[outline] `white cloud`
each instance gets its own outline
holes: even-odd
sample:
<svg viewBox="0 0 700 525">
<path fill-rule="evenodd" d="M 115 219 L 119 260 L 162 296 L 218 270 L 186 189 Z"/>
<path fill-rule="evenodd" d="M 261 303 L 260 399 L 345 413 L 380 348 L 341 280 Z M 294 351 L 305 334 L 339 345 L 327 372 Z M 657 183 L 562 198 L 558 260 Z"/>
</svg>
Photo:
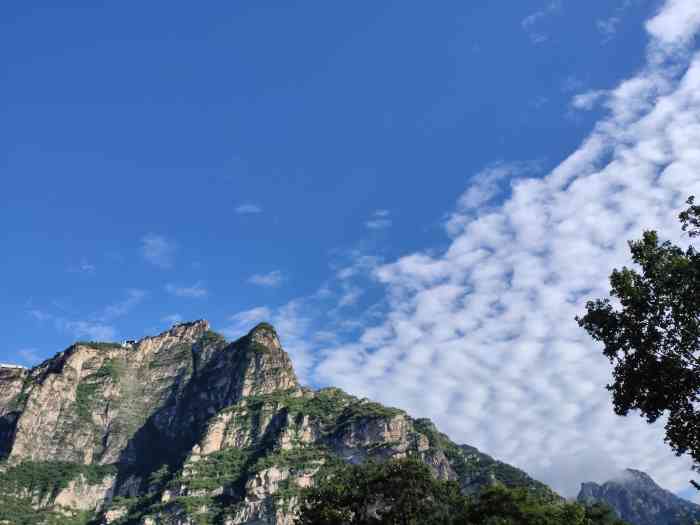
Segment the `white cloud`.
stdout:
<svg viewBox="0 0 700 525">
<path fill-rule="evenodd" d="M 171 241 L 164 236 L 150 233 L 146 235 L 141 239 L 142 245 L 141 249 L 143 257 L 150 263 L 160 268 L 165 269 L 171 268 L 173 265 L 176 247 L 175 243 Z"/>
<path fill-rule="evenodd" d="M 42 310 L 38 309 L 29 309 L 28 312 L 30 316 L 39 321 L 44 321 L 52 319 L 52 315 Z"/>
<path fill-rule="evenodd" d="M 257 214 L 262 213 L 262 209 L 259 205 L 251 203 L 247 203 L 239 205 L 235 208 L 235 212 L 242 215 L 249 214 Z"/>
<path fill-rule="evenodd" d="M 585 84 L 583 80 L 574 75 L 570 75 L 564 79 L 561 84 L 561 88 L 562 92 L 567 93 L 575 92 L 581 90 Z"/>
<path fill-rule="evenodd" d="M 172 295 L 188 298 L 203 298 L 208 296 L 208 290 L 204 286 L 202 282 L 198 282 L 190 286 L 178 285 L 171 283 L 166 284 L 165 290 Z"/>
<path fill-rule="evenodd" d="M 392 225 L 392 221 L 390 217 L 390 211 L 383 209 L 374 211 L 370 219 L 365 222 L 365 226 L 369 229 L 375 230 L 388 228 Z"/>
<path fill-rule="evenodd" d="M 382 261 L 379 257 L 373 255 L 369 255 L 353 249 L 348 255 L 349 260 L 347 264 L 336 270 L 336 278 L 342 281 L 347 280 L 355 276 L 365 274 L 372 271 L 378 267 Z"/>
<path fill-rule="evenodd" d="M 616 15 L 608 18 L 599 20 L 595 23 L 598 30 L 603 36 L 603 42 L 609 41 L 617 32 L 617 28 L 622 19 Z"/>
<path fill-rule="evenodd" d="M 128 314 L 131 310 L 142 302 L 148 295 L 146 291 L 138 289 L 127 289 L 125 299 L 107 305 L 99 312 L 87 316 L 83 319 L 68 318 L 64 315 L 57 315 L 37 309 L 29 310 L 29 314 L 39 321 L 50 321 L 57 330 L 70 333 L 74 337 L 79 339 L 97 341 L 113 341 L 117 339 L 118 332 L 111 322 Z"/>
<path fill-rule="evenodd" d="M 535 44 L 539 44 L 548 40 L 548 35 L 540 30 L 538 28 L 543 21 L 549 17 L 561 11 L 561 0 L 554 0 L 541 9 L 525 17 L 521 22 L 522 27 L 525 31 L 530 39 Z"/>
<path fill-rule="evenodd" d="M 572 107 L 578 110 L 592 110 L 599 102 L 599 101 L 610 93 L 606 90 L 589 90 L 589 91 L 575 95 L 572 99 L 571 103 Z"/>
<path fill-rule="evenodd" d="M 244 335 L 256 325 L 261 322 L 268 322 L 272 316 L 271 310 L 267 307 L 260 306 L 248 310 L 242 311 L 228 318 L 230 323 L 224 331 L 227 336 L 235 339 Z"/>
<path fill-rule="evenodd" d="M 147 295 L 146 291 L 138 289 L 129 289 L 126 293 L 127 296 L 124 300 L 116 302 L 105 307 L 102 312 L 98 317 L 98 320 L 105 322 L 111 321 L 117 318 L 122 317 L 128 313 L 145 299 Z"/>
<path fill-rule="evenodd" d="M 20 357 L 20 361 L 24 364 L 28 366 L 34 366 L 40 363 L 43 359 L 40 353 L 37 349 L 33 348 L 22 348 L 16 352 Z"/>
<path fill-rule="evenodd" d="M 667 0 L 656 16 L 647 22 L 646 29 L 656 39 L 654 43 L 673 48 L 689 44 L 696 36 L 700 20 L 700 5 L 692 0 Z"/>
<path fill-rule="evenodd" d="M 365 226 L 369 229 L 375 230 L 388 228 L 392 225 L 392 221 L 389 219 L 384 219 L 374 218 L 365 222 Z"/>
<path fill-rule="evenodd" d="M 74 321 L 58 320 L 58 325 L 63 329 L 73 334 L 76 338 L 94 341 L 115 341 L 117 338 L 117 332 L 116 327 L 102 323 L 90 321 Z"/>
<path fill-rule="evenodd" d="M 268 273 L 262 274 L 255 274 L 251 276 L 248 280 L 249 283 L 254 284 L 259 286 L 270 287 L 276 287 L 280 285 L 284 281 L 284 277 L 280 270 L 276 270 Z"/>
<path fill-rule="evenodd" d="M 633 6 L 633 0 L 624 0 L 614 11 L 612 15 L 604 19 L 600 19 L 596 21 L 596 27 L 603 37 L 603 43 L 607 43 L 614 37 L 618 30 L 618 26 L 622 21 L 627 10 Z"/>
<path fill-rule="evenodd" d="M 475 211 L 483 212 L 484 207 L 510 191 L 510 186 L 518 179 L 524 176 L 532 174 L 540 170 L 541 165 L 538 161 L 520 162 L 510 162 L 498 161 L 486 167 L 472 177 L 470 185 L 458 200 L 457 212 L 453 213 L 447 223 L 448 232 L 457 232 Z"/>
<path fill-rule="evenodd" d="M 408 409 L 415 416 L 429 416 L 456 441 L 472 444 L 541 478 L 568 496 L 575 495 L 580 481 L 603 481 L 626 466 L 647 471 L 663 486 L 676 491 L 686 488 L 692 476 L 689 457 L 676 457 L 664 442 L 663 422 L 651 426 L 638 416 L 616 417 L 605 384 L 611 381 L 611 367 L 598 346 L 575 323 L 574 316 L 583 312 L 586 298 L 607 296 L 610 269 L 629 263 L 627 242 L 648 227 L 677 242 L 681 240 L 676 217 L 687 195 L 700 192 L 700 54 L 679 47 L 690 42 L 700 23 L 700 4 L 695 0 L 669 0 L 647 26 L 651 38 L 647 67 L 609 92 L 609 113 L 573 153 L 543 178 L 519 178 L 512 183 L 511 196 L 494 206 L 491 197 L 501 191 L 489 185 L 466 190 L 448 224 L 452 244 L 441 253 L 412 253 L 372 271 L 384 286 L 388 306 L 380 321 L 365 328 L 358 337 L 344 344 L 332 344 L 322 351 L 312 375 L 317 383 L 338 385 L 356 394 Z"/>
<path fill-rule="evenodd" d="M 165 323 L 169 325 L 173 325 L 181 323 L 183 321 L 183 317 L 179 314 L 175 313 L 177 314 L 172 314 L 164 316 L 161 318 L 161 322 Z"/>
</svg>

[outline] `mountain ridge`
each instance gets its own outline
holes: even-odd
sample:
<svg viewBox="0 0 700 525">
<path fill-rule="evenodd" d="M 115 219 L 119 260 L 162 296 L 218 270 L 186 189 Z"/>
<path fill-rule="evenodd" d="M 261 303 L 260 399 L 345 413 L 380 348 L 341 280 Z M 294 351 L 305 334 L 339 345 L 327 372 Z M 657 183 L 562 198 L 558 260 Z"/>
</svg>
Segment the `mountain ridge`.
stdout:
<svg viewBox="0 0 700 525">
<path fill-rule="evenodd" d="M 319 469 L 338 462 L 355 462 L 413 455 L 424 461 L 438 478 L 457 480 L 466 492 L 475 492 L 482 486 L 496 482 L 525 488 L 550 501 L 562 501 L 560 496 L 522 471 L 466 445 L 456 445 L 429 420 L 412 418 L 404 411 L 353 396 L 333 387 L 315 390 L 301 385 L 273 327 L 263 322 L 232 343 L 212 330 L 205 320 L 178 324 L 158 335 L 121 343 L 78 342 L 31 369 L 0 368 L 0 488 L 0 507 L 11 508 L 21 520 L 23 514 L 46 524 L 59 515 L 62 523 L 131 523 L 148 524 L 223 523 L 230 525 L 249 523 L 291 524 L 300 489 L 311 484 Z"/>
</svg>

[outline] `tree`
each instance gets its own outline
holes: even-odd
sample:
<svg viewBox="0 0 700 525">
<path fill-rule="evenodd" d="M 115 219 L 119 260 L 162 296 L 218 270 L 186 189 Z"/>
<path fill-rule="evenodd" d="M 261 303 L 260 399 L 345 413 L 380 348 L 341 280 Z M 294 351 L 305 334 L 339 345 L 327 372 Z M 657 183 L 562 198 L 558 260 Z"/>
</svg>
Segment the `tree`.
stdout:
<svg viewBox="0 0 700 525">
<path fill-rule="evenodd" d="M 611 295 L 620 304 L 614 304 L 607 298 L 587 302 L 585 315 L 575 319 L 594 339 L 604 344 L 603 354 L 614 364 L 613 383 L 606 386 L 612 393 L 615 413 L 626 416 L 630 410 L 638 410 L 651 424 L 663 414 L 668 413 L 665 439 L 677 455 L 688 453 L 695 463 L 694 470 L 700 470 L 700 254 L 691 246 L 684 249 L 668 241 L 660 242 L 656 231 L 645 231 L 641 240 L 629 242 L 632 259 L 639 269 L 624 267 L 620 270 L 614 269 L 610 277 Z M 694 205 L 694 197 L 687 199 L 688 208 L 679 215 L 683 231 L 694 237 L 700 235 L 700 206 Z M 691 482 L 699 490 L 700 484 Z"/>
<path fill-rule="evenodd" d="M 468 508 L 465 524 L 470 525 L 628 525 L 616 517 L 614 511 L 605 505 L 599 504 L 588 505 L 584 506 L 574 502 L 561 502 L 557 503 L 545 502 L 537 498 L 526 489 L 508 489 L 501 485 L 496 485 L 484 489 L 477 500 Z"/>
<path fill-rule="evenodd" d="M 373 524 L 416 525 L 420 524 L 449 525 L 462 523 L 468 500 L 461 494 L 458 483 L 434 479 L 427 465 L 415 459 L 403 459 L 381 463 L 369 462 L 362 465 L 349 465 L 343 468 L 337 468 L 321 476 L 317 486 L 307 491 L 303 494 L 298 525 L 358 525 Z"/>
<path fill-rule="evenodd" d="M 473 500 L 462 494 L 457 482 L 436 480 L 425 464 L 415 459 L 402 459 L 379 463 L 372 462 L 336 468 L 320 475 L 314 488 L 306 489 L 302 495 L 297 525 L 565 525 L 627 525 L 617 520 L 607 507 L 599 506 L 585 507 L 577 503 L 544 501 L 525 489 L 510 489 L 498 484 L 484 488 L 477 498 Z"/>
</svg>

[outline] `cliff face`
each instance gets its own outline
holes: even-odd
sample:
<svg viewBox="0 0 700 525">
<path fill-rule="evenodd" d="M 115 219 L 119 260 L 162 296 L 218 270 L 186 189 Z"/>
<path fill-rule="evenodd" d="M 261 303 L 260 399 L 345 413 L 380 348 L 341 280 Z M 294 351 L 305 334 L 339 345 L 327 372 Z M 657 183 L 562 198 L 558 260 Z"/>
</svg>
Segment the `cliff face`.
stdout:
<svg viewBox="0 0 700 525">
<path fill-rule="evenodd" d="M 680 498 L 658 486 L 646 473 L 637 470 L 627 469 L 618 478 L 608 481 L 601 485 L 592 482 L 582 484 L 578 497 L 578 501 L 584 503 L 604 503 L 613 508 L 620 518 L 634 525 L 691 525 L 700 520 L 700 506 Z"/>
<path fill-rule="evenodd" d="M 128 523 L 155 524 L 223 523 L 230 524 L 291 524 L 300 490 L 312 484 L 315 473 L 334 464 L 415 455 L 425 461 L 439 478 L 458 480 L 466 492 L 498 480 L 510 486 L 526 486 L 549 499 L 559 498 L 548 487 L 529 478 L 524 472 L 494 460 L 471 447 L 455 445 L 428 420 L 413 419 L 404 412 L 351 396 L 337 389 L 310 390 L 299 385 L 290 360 L 272 327 L 263 323 L 232 344 L 211 330 L 205 320 L 177 325 L 161 335 L 126 344 L 78 343 L 32 370 L 0 367 L 0 474 L 0 523 L 49 523 L 57 516 L 65 523 Z"/>
<path fill-rule="evenodd" d="M 20 367 L 5 365 L 0 365 L 0 458 L 6 456 L 9 452 L 9 446 L 12 442 L 14 437 L 14 432 L 18 418 L 21 413 L 22 399 L 20 395 L 22 391 L 25 379 L 28 375 L 28 371 Z"/>
</svg>

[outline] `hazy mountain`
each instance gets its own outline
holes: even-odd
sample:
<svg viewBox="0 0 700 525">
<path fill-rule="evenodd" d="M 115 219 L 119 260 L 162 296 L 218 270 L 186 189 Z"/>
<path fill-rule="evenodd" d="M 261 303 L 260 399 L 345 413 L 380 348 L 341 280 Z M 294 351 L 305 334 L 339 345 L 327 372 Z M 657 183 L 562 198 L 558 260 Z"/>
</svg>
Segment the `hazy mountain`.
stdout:
<svg viewBox="0 0 700 525">
<path fill-rule="evenodd" d="M 577 500 L 583 503 L 603 502 L 613 508 L 620 518 L 634 525 L 693 525 L 700 520 L 700 506 L 685 500 L 658 486 L 648 474 L 637 470 L 626 469 L 621 475 L 600 485 L 592 482 L 582 484 Z"/>
</svg>

